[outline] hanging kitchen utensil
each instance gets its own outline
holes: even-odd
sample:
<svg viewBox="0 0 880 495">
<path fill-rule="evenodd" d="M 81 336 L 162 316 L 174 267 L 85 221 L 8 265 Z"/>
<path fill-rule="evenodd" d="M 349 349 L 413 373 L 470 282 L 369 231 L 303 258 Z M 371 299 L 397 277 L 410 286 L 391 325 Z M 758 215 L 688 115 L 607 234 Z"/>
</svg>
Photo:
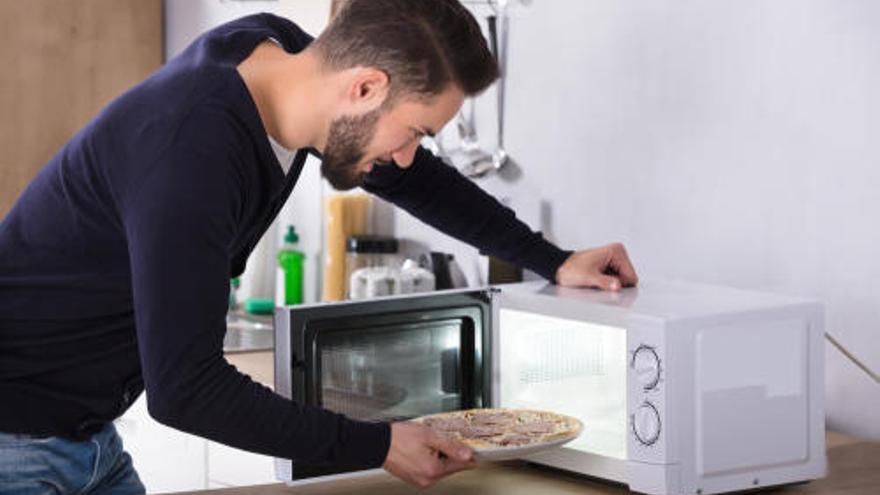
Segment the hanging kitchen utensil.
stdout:
<svg viewBox="0 0 880 495">
<path fill-rule="evenodd" d="M 479 154 L 462 167 L 462 172 L 466 175 L 473 178 L 481 177 L 492 171 L 502 168 L 508 160 L 508 155 L 504 147 L 505 90 L 509 23 L 509 17 L 507 13 L 507 0 L 499 0 L 493 3 L 497 13 L 487 17 L 490 44 L 498 65 L 499 77 L 496 83 L 497 107 L 496 111 L 497 119 L 497 146 L 495 151 L 490 154 L 481 150 Z M 474 130 L 472 142 L 476 142 L 476 134 Z M 471 119 L 470 125 L 473 126 L 473 119 Z M 464 137 L 461 142 L 465 143 Z"/>
</svg>

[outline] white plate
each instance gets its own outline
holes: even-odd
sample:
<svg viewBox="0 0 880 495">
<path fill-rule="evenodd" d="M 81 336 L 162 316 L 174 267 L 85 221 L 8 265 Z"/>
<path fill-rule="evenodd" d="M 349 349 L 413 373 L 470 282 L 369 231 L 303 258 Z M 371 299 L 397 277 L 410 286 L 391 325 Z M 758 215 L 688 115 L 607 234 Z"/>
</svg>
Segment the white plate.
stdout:
<svg viewBox="0 0 880 495">
<path fill-rule="evenodd" d="M 489 448 L 474 448 L 474 458 L 479 461 L 500 461 L 517 459 L 540 452 L 557 448 L 575 439 L 580 435 L 581 429 L 577 434 L 572 436 L 541 443 L 530 444 L 522 446 L 516 446 Z"/>
</svg>

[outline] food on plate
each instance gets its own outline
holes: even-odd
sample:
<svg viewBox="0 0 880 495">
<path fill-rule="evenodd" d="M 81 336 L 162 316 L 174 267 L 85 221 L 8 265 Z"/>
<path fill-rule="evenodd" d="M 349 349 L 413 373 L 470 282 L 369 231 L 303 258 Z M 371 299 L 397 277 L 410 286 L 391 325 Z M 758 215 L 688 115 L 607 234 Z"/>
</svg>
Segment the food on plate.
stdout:
<svg viewBox="0 0 880 495">
<path fill-rule="evenodd" d="M 520 448 L 526 446 L 545 444 L 558 444 L 562 441 L 577 437 L 583 428 L 581 422 L 575 418 L 551 412 L 521 409 L 474 409 L 435 414 L 412 420 L 430 427 L 441 435 L 468 445 L 477 451 L 489 449 L 508 448 Z"/>
</svg>

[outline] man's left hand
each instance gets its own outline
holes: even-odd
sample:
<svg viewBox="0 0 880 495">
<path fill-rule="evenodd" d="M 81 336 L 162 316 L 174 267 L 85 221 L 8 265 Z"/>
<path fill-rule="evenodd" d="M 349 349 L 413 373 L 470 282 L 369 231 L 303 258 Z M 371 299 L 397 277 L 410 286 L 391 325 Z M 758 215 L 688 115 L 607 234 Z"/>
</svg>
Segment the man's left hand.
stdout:
<svg viewBox="0 0 880 495">
<path fill-rule="evenodd" d="M 615 243 L 606 246 L 574 252 L 561 266 L 556 273 L 556 281 L 560 286 L 575 287 L 589 287 L 612 291 L 616 291 L 623 287 L 632 287 L 637 285 L 638 277 L 630 261 L 625 248 L 622 243 Z"/>
</svg>

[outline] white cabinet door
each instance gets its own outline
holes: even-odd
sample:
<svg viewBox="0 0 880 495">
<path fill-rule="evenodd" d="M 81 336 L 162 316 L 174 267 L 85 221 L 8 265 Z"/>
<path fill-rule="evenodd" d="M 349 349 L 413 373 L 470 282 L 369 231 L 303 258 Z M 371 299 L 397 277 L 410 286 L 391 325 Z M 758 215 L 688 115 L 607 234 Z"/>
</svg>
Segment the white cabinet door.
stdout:
<svg viewBox="0 0 880 495">
<path fill-rule="evenodd" d="M 209 442 L 208 449 L 208 481 L 210 486 L 243 486 L 273 483 L 277 482 L 274 472 L 274 461 L 272 457 L 253 453 L 237 449 L 214 442 Z"/>
<path fill-rule="evenodd" d="M 207 462 L 207 440 L 162 425 L 149 416 L 143 394 L 122 417 L 116 420 L 115 424 L 124 444 L 125 450 L 131 454 L 135 468 L 149 493 L 183 491 L 204 489 L 208 487 L 206 470 Z"/>
</svg>

